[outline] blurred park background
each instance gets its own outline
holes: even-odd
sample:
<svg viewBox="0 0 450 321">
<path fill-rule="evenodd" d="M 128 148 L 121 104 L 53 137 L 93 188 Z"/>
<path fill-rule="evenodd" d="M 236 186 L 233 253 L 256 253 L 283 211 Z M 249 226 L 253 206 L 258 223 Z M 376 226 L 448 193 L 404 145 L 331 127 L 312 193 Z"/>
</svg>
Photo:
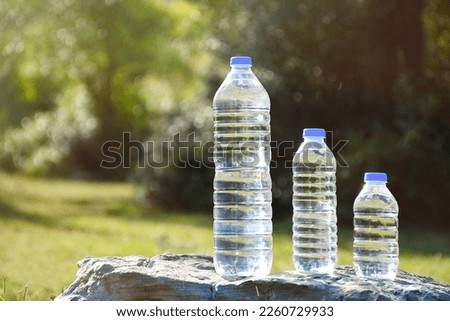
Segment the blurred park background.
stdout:
<svg viewBox="0 0 450 321">
<path fill-rule="evenodd" d="M 291 170 L 288 163 L 300 143 L 302 128 L 322 127 L 329 131 L 328 142 L 344 161 L 338 168 L 338 217 L 345 253 L 343 263 L 351 264 L 352 203 L 361 188 L 364 171 L 384 171 L 388 173 L 390 189 L 398 200 L 400 211 L 400 240 L 404 242 L 406 268 L 450 282 L 450 38 L 450 6 L 448 0 L 287 0 L 283 1 L 143 0 L 0 0 L 0 259 L 0 275 L 3 279 L 3 298 L 21 298 L 6 290 L 8 282 L 24 293 L 27 273 L 43 292 L 30 298 L 46 299 L 73 279 L 76 260 L 88 255 L 149 255 L 168 250 L 185 252 L 202 251 L 211 254 L 212 181 L 214 173 L 210 150 L 212 138 L 212 97 L 228 71 L 230 55 L 249 55 L 253 57 L 254 71 L 271 96 L 272 138 L 274 142 L 272 174 L 275 231 L 284 237 L 275 270 L 290 269 Z M 185 239 L 171 240 L 172 220 L 202 230 L 188 247 Z M 39 253 L 42 264 L 60 264 L 59 271 L 51 270 L 43 277 L 44 266 L 33 264 L 33 256 Z M 122 144 L 109 149 L 106 156 L 104 144 L 112 140 Z M 413 257 L 422 259 L 430 266 L 415 270 L 420 265 Z M 108 154 L 121 156 L 121 163 L 114 162 Z M 147 228 L 146 233 L 133 224 Z"/>
</svg>

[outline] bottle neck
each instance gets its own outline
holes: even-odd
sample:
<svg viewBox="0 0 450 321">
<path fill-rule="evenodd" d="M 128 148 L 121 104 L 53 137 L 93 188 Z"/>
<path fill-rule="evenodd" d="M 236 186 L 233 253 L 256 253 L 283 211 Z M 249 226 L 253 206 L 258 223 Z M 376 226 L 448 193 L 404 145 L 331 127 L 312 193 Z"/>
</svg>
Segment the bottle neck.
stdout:
<svg viewBox="0 0 450 321">
<path fill-rule="evenodd" d="M 319 142 L 324 142 L 325 140 L 325 138 L 324 137 L 314 136 L 308 136 L 303 138 L 304 140 L 304 142 L 314 141 Z"/>
<path fill-rule="evenodd" d="M 367 191 L 381 193 L 386 191 L 387 189 L 386 182 L 378 181 L 369 181 L 364 183 L 364 189 Z"/>
<path fill-rule="evenodd" d="M 368 181 L 364 183 L 368 186 L 386 186 L 386 182 L 380 181 Z"/>
<path fill-rule="evenodd" d="M 234 72 L 251 72 L 251 65 L 231 65 L 231 71 Z"/>
</svg>

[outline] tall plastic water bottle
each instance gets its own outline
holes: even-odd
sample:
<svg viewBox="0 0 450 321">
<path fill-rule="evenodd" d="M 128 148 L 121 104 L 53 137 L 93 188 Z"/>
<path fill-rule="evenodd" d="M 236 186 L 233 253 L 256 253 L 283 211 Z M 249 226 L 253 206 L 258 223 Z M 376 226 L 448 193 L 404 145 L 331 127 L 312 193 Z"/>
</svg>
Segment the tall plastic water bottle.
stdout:
<svg viewBox="0 0 450 321">
<path fill-rule="evenodd" d="M 356 275 L 360 277 L 374 279 L 394 279 L 397 273 L 399 261 L 398 257 L 399 253 L 398 242 L 398 204 L 394 197 L 387 187 L 387 176 L 385 173 L 373 172 L 369 172 L 364 175 L 365 185 L 357 197 L 354 203 L 354 232 L 353 259 Z"/>
<path fill-rule="evenodd" d="M 293 256 L 295 268 L 299 271 L 305 272 L 332 273 L 337 261 L 337 230 L 336 201 L 336 161 L 331 151 L 325 143 L 325 130 L 317 128 L 308 128 L 303 131 L 304 140 L 295 154 L 293 160 Z"/>
<path fill-rule="evenodd" d="M 217 273 L 226 278 L 253 276 L 262 276 L 270 273 L 272 262 L 272 210 L 271 179 L 269 169 L 271 157 L 270 142 L 270 100 L 267 92 L 251 70 L 252 60 L 249 56 L 237 56 L 230 59 L 231 70 L 216 93 L 213 102 L 214 124 L 214 158 L 215 166 L 214 191 L 214 265 Z"/>
</svg>

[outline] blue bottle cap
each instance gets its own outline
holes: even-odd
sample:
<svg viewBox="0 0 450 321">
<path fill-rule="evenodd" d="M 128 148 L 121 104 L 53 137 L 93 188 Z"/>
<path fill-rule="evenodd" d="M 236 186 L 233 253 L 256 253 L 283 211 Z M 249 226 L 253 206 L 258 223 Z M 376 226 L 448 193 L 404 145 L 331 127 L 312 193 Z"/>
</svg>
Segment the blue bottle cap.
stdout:
<svg viewBox="0 0 450 321">
<path fill-rule="evenodd" d="M 247 65 L 251 66 L 252 65 L 252 61 L 251 57 L 247 56 L 233 56 L 235 57 L 231 57 L 230 61 L 230 65 Z"/>
<path fill-rule="evenodd" d="M 382 172 L 366 172 L 364 176 L 364 182 L 371 181 L 387 182 L 387 174 Z"/>
<path fill-rule="evenodd" d="M 317 137 L 324 138 L 326 137 L 325 130 L 321 128 L 305 128 L 303 131 L 303 137 Z"/>
</svg>

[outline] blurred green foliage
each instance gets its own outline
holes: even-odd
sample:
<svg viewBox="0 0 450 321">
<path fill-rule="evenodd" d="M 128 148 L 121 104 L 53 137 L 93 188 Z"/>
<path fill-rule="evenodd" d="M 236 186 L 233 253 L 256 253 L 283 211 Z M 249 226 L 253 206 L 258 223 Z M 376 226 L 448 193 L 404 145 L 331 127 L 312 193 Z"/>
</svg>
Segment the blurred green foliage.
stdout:
<svg viewBox="0 0 450 321">
<path fill-rule="evenodd" d="M 196 45 L 195 34 L 199 32 L 199 18 L 193 5 L 184 1 L 117 1 L 113 0 L 97 1 L 55 1 L 38 0 L 34 1 L 1 1 L 0 8 L 2 30 L 0 45 L 3 49 L 0 71 L 0 84 L 4 90 L 0 93 L 1 125 L 6 129 L 2 134 L 3 145 L 2 164 L 8 168 L 20 170 L 34 174 L 62 174 L 114 178 L 124 176 L 120 171 L 103 171 L 99 166 L 102 159 L 101 147 L 105 141 L 121 139 L 123 131 L 132 131 L 135 138 L 142 140 L 153 132 L 160 117 L 164 116 L 175 104 L 189 96 L 200 81 L 187 60 L 195 57 Z"/>
<path fill-rule="evenodd" d="M 228 70 L 229 56 L 247 54 L 253 56 L 255 72 L 268 91 L 272 102 L 272 139 L 277 142 L 294 142 L 295 148 L 273 153 L 277 166 L 272 169 L 274 219 L 290 216 L 291 169 L 285 165 L 300 142 L 303 127 L 323 127 L 333 132 L 333 145 L 340 140 L 349 140 L 340 153 L 349 166 L 338 168 L 338 215 L 342 222 L 351 222 L 353 200 L 361 188 L 363 172 L 371 170 L 387 171 L 390 179 L 389 185 L 400 204 L 401 222 L 450 227 L 446 199 L 450 193 L 450 10 L 447 0 L 360 0 L 212 1 L 167 0 L 163 1 L 142 0 L 130 1 L 113 0 L 95 1 L 5 0 L 0 3 L 0 89 L 0 163 L 3 168 L 35 174 L 110 179 L 138 178 L 144 186 L 146 199 L 161 207 L 211 211 L 213 169 L 208 148 L 212 138 L 212 97 Z M 123 141 L 123 132 L 130 132 L 133 140 L 154 142 L 154 147 L 170 142 L 167 148 L 152 148 L 145 150 L 153 159 L 169 159 L 169 167 L 141 166 L 142 153 L 122 148 L 123 159 L 133 159 L 134 168 L 105 169 L 100 167 L 103 143 L 112 140 Z M 183 157 L 194 162 L 201 160 L 201 166 L 180 166 L 180 156 L 171 147 L 178 133 L 187 149 Z M 195 149 L 197 141 L 206 148 Z M 189 139 L 191 133 L 195 133 L 195 141 Z"/>
</svg>

